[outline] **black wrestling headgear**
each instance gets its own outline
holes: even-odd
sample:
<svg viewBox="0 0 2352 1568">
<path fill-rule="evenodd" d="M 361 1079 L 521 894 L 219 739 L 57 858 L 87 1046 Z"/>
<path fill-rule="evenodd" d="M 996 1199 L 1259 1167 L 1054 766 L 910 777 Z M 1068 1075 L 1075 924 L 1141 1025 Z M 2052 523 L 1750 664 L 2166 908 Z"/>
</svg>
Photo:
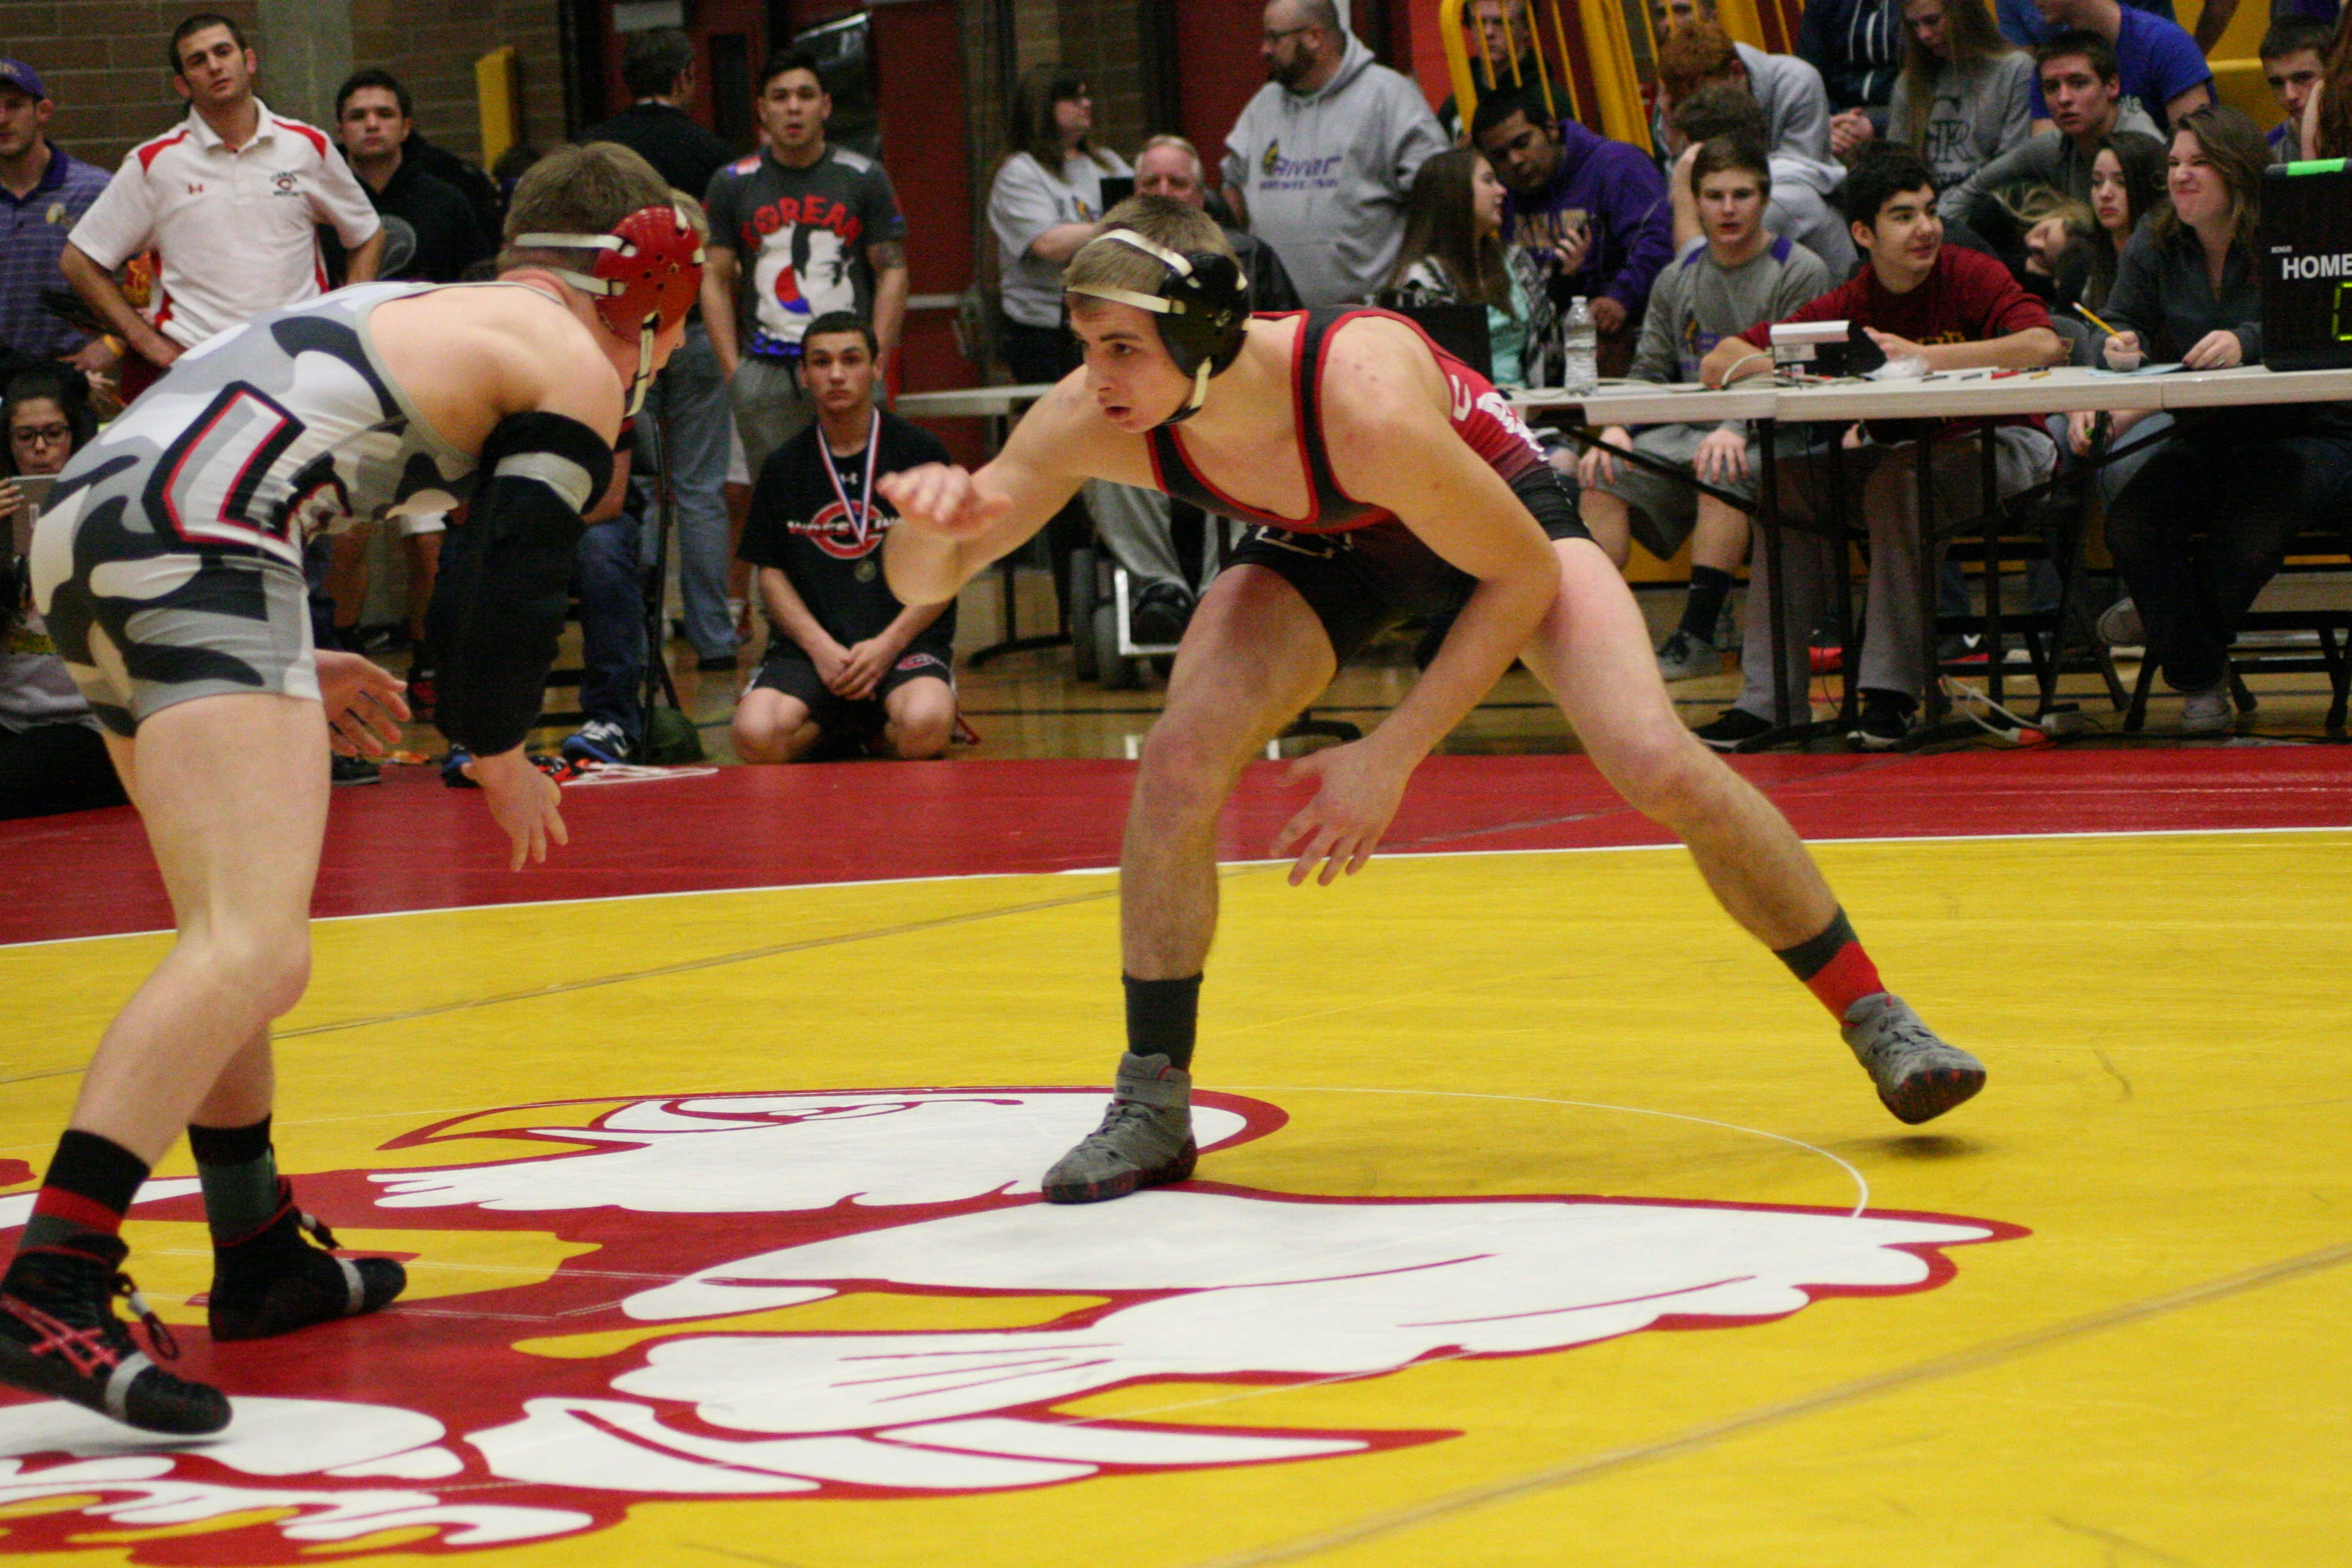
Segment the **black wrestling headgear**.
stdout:
<svg viewBox="0 0 2352 1568">
<path fill-rule="evenodd" d="M 1068 292 L 1131 306 L 1155 314 L 1160 335 L 1180 372 L 1194 379 L 1192 396 L 1166 423 L 1176 423 L 1196 413 L 1205 399 L 1209 380 L 1230 367 L 1241 350 L 1249 316 L 1247 286 L 1234 257 L 1211 250 L 1181 255 L 1129 228 L 1112 228 L 1088 241 L 1088 246 L 1121 242 L 1151 257 L 1168 269 L 1156 294 L 1149 294 L 1108 285 L 1071 289 Z"/>
</svg>

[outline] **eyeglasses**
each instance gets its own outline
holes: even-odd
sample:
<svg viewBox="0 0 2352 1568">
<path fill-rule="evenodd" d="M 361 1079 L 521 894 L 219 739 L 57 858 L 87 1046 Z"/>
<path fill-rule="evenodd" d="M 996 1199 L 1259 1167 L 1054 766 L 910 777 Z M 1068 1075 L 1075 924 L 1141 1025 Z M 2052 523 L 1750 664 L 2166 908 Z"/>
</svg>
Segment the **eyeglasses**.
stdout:
<svg viewBox="0 0 2352 1568">
<path fill-rule="evenodd" d="M 1309 31 L 1318 30 L 1314 24 L 1286 29 L 1264 31 L 1261 35 L 1262 45 L 1270 47 L 1277 44 L 1287 37 Z"/>
<path fill-rule="evenodd" d="M 28 446 L 66 443 L 71 437 L 69 426 L 58 424 L 50 426 L 14 427 L 10 432 L 12 439 Z"/>
</svg>

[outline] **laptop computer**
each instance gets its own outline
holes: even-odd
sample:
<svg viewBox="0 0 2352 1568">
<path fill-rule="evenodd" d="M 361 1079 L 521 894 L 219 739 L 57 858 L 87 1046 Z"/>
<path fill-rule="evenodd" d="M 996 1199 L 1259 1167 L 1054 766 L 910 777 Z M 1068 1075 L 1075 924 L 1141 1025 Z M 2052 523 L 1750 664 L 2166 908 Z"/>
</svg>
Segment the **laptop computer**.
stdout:
<svg viewBox="0 0 2352 1568">
<path fill-rule="evenodd" d="M 1486 307 L 1477 303 L 1430 304 L 1399 308 L 1394 312 L 1416 322 L 1442 349 L 1491 381 L 1493 374 L 1492 349 Z"/>
<path fill-rule="evenodd" d="M 2264 173 L 2256 258 L 2261 269 L 2264 364 L 2273 370 L 2291 371 L 2352 366 L 2352 170 L 2346 160 L 2315 160 L 2273 166 Z"/>
</svg>

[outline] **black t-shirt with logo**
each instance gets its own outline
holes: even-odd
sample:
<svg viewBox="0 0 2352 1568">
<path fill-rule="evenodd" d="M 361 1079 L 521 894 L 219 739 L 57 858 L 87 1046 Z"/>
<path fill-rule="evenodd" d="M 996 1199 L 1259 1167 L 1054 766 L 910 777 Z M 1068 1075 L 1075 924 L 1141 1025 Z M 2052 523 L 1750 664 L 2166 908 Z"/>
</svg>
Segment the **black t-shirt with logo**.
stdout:
<svg viewBox="0 0 2352 1568">
<path fill-rule="evenodd" d="M 903 609 L 883 578 L 881 544 L 897 514 L 878 492 L 870 497 L 871 515 L 863 523 L 850 513 L 863 500 L 867 456 L 865 449 L 846 458 L 830 453 L 819 425 L 814 424 L 770 456 L 759 474 L 738 554 L 750 564 L 781 570 L 820 625 L 845 647 L 880 634 Z M 935 436 L 887 412 L 880 412 L 875 478 L 928 463 L 949 463 L 950 454 Z M 953 638 L 956 612 L 952 605 L 908 647 L 945 654 Z M 830 465 L 840 488 L 825 473 Z"/>
</svg>

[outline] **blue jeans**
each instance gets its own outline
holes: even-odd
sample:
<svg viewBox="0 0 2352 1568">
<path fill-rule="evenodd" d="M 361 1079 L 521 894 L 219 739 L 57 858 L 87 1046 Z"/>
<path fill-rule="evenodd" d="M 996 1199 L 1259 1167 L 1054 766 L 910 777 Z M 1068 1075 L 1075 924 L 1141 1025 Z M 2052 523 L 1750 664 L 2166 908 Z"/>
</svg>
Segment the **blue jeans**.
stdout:
<svg viewBox="0 0 2352 1568">
<path fill-rule="evenodd" d="M 688 326 L 682 344 L 649 390 L 637 426 L 637 476 L 632 478 L 629 513 L 650 521 L 656 510 L 650 468 L 661 459 L 656 429 L 666 430 L 670 448 L 669 480 L 674 498 L 679 578 L 687 637 L 701 658 L 725 657 L 736 649 L 734 620 L 728 608 L 730 521 L 724 499 L 732 414 L 728 386 L 705 328 L 698 322 Z"/>
<path fill-rule="evenodd" d="M 625 514 L 589 526 L 583 533 L 575 563 L 575 589 L 579 597 L 583 668 L 579 703 L 587 720 L 616 722 L 634 739 L 641 734 L 639 695 L 646 666 L 644 572 L 649 557 L 650 530 L 637 520 Z"/>
</svg>

